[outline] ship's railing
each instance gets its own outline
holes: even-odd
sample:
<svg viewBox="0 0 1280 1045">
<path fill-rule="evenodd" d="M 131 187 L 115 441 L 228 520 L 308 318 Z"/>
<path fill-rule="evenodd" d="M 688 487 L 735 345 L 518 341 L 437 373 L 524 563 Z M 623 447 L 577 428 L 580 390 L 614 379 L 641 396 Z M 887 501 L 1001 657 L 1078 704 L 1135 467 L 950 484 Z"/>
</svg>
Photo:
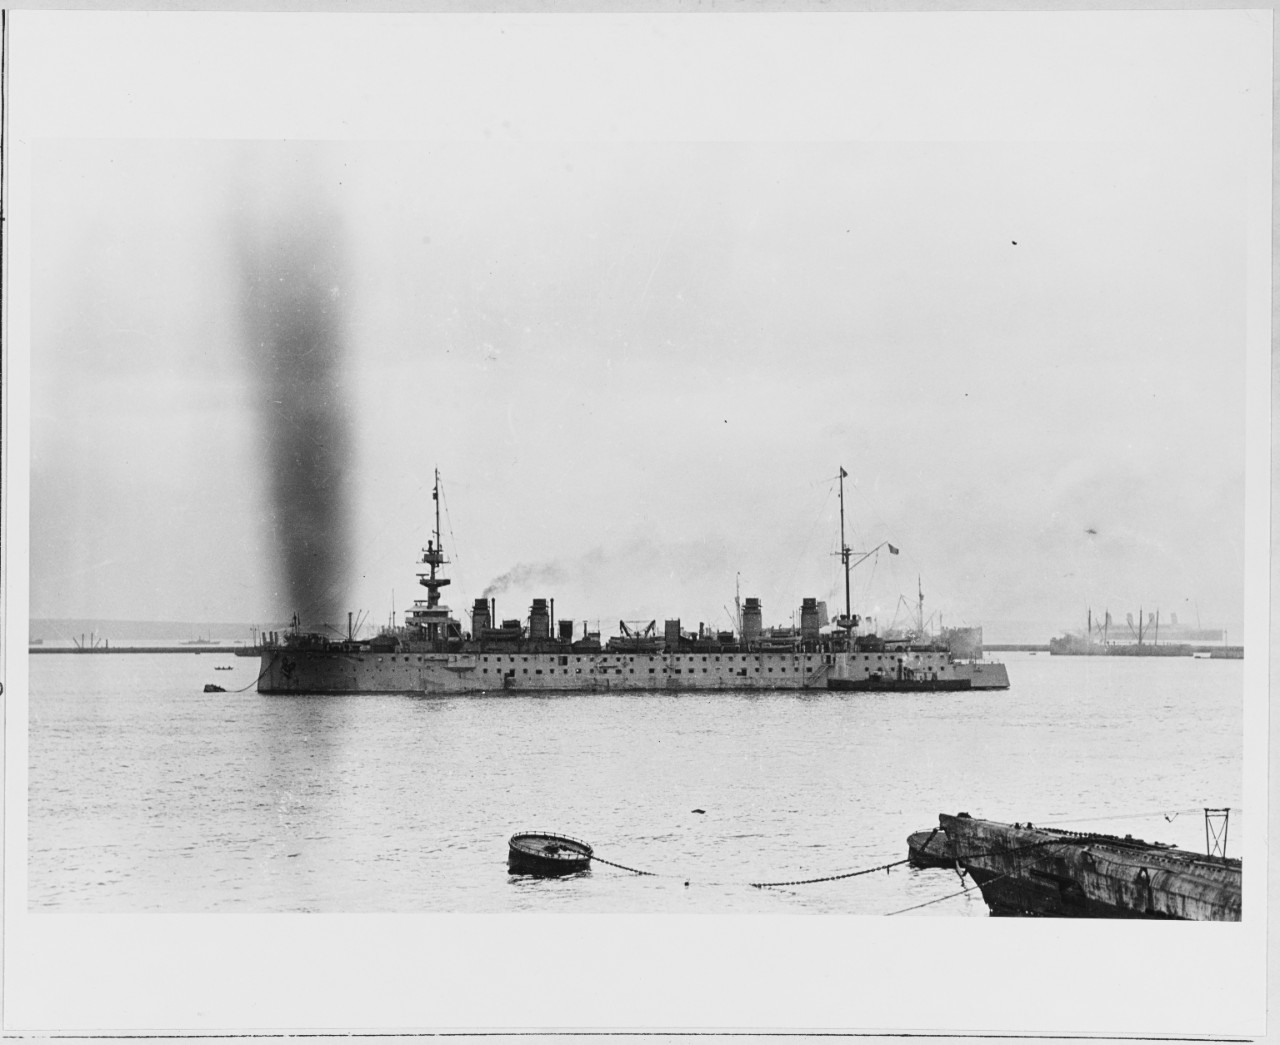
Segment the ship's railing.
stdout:
<svg viewBox="0 0 1280 1045">
<path fill-rule="evenodd" d="M 592 848 L 588 842 L 558 832 L 536 829 L 525 829 L 514 832 L 511 837 L 512 841 L 521 836 L 535 836 L 553 839 L 559 841 L 566 841 L 585 848 L 589 853 Z"/>
</svg>

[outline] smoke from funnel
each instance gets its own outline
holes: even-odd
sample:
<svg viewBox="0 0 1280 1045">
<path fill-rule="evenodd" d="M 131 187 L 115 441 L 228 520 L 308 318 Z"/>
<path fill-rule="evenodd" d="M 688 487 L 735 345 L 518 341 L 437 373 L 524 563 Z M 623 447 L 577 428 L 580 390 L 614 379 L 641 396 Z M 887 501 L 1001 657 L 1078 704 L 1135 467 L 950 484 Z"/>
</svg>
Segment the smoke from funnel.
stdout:
<svg viewBox="0 0 1280 1045">
<path fill-rule="evenodd" d="M 343 239 L 338 215 L 312 191 L 281 193 L 277 188 L 243 202 L 240 230 L 241 307 L 258 407 L 273 543 L 286 613 L 297 613 L 304 625 L 334 624 L 344 619 L 352 563 L 350 551 L 351 516 L 349 471 L 353 443 L 344 377 Z"/>
<path fill-rule="evenodd" d="M 563 580 L 566 575 L 564 568 L 556 563 L 546 563 L 544 564 L 519 564 L 489 583 L 482 593 L 482 597 L 489 598 L 505 592 L 514 584 L 557 583 Z"/>
</svg>

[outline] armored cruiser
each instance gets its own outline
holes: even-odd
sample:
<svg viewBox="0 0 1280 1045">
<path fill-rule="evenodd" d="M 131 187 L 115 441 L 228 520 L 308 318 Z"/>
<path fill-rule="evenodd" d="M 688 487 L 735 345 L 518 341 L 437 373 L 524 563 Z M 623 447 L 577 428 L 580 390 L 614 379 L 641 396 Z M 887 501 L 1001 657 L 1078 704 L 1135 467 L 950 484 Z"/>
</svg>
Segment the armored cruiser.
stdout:
<svg viewBox="0 0 1280 1045">
<path fill-rule="evenodd" d="M 825 605 L 814 598 L 804 598 L 797 629 L 764 629 L 759 599 L 746 598 L 737 632 L 686 631 L 679 620 L 667 620 L 660 635 L 655 621 L 642 629 L 621 624 L 621 634 L 601 643 L 598 631 L 575 636 L 574 620 L 555 620 L 554 600 L 534 598 L 528 620 L 497 620 L 496 602 L 476 598 L 467 629 L 441 601 L 441 590 L 451 582 L 440 570 L 448 562 L 440 543 L 439 472 L 434 473 L 435 530 L 419 561 L 418 579 L 428 596 L 414 602 L 402 626 L 386 628 L 374 638 L 362 641 L 351 634 L 340 640 L 302 632 L 296 621 L 290 632 L 264 635 L 257 691 L 270 694 L 387 693 L 468 694 L 579 691 L 801 690 L 932 691 L 1009 688 L 1003 664 L 954 659 L 950 650 L 941 644 L 887 641 L 855 631 L 861 621 L 850 610 L 849 570 L 852 552 L 844 540 L 843 467 L 840 472 L 841 553 L 845 574 L 845 613 L 825 628 Z"/>
</svg>

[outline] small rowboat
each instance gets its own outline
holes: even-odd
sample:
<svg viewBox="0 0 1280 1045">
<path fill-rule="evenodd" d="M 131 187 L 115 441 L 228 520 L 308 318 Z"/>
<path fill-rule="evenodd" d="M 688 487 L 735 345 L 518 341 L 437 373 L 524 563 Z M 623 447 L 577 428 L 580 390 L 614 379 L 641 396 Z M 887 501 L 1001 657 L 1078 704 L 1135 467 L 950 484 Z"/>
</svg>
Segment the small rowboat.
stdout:
<svg viewBox="0 0 1280 1045">
<path fill-rule="evenodd" d="M 558 876 L 570 874 L 588 869 L 593 851 L 590 845 L 580 840 L 550 832 L 537 831 L 515 833 L 509 841 L 508 869 L 510 874 L 544 876 Z"/>
</svg>

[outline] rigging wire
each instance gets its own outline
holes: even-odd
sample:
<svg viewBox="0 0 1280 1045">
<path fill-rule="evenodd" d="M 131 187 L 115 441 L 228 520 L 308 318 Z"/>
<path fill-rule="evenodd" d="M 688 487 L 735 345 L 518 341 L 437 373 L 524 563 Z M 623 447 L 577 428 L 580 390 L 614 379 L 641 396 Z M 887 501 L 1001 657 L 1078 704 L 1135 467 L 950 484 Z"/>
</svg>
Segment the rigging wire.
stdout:
<svg viewBox="0 0 1280 1045">
<path fill-rule="evenodd" d="M 420 500 L 426 488 L 426 482 L 422 481 L 402 498 L 394 510 L 387 514 L 387 520 L 367 542 L 360 542 L 360 547 L 376 548 L 383 547 L 385 551 L 366 561 L 373 566 L 381 566 L 389 560 L 400 555 L 399 546 L 407 542 L 409 537 L 418 532 L 421 524 L 417 522 L 401 523 L 396 521 L 415 514 L 407 510 L 412 501 Z M 319 605 L 330 601 L 339 593 L 343 582 L 341 577 L 334 577 L 312 602 L 296 609 L 300 620 L 306 621 Z M 383 541 L 389 535 L 396 539 L 396 548 L 391 547 Z M 339 632 L 331 622 L 322 622 L 323 626 Z"/>
<path fill-rule="evenodd" d="M 1157 809 L 1141 812 L 1092 816 L 1070 819 L 1034 821 L 1043 826 L 1052 826 L 1062 824 L 1084 823 L 1098 821 L 1123 820 L 1153 818 L 1160 815 L 1170 822 L 1179 815 L 1198 814 L 1203 812 L 1204 806 L 1193 808 L 1173 810 L 1167 809 Z M 1232 806 L 1230 812 L 1244 814 L 1243 806 Z"/>
<path fill-rule="evenodd" d="M 372 566 L 381 566 L 393 557 L 398 557 L 401 552 L 383 544 L 383 539 L 389 535 L 406 539 L 420 530 L 420 522 L 414 522 L 398 525 L 394 520 L 383 525 L 364 546 L 375 547 L 383 546 L 387 549 L 371 560 Z M 306 622 L 319 606 L 329 602 L 340 593 L 343 582 L 342 577 L 335 577 L 308 603 L 294 610 L 301 621 Z M 389 518 L 393 520 L 404 518 L 410 502 L 421 499 L 427 487 L 424 480 L 400 501 L 397 510 L 391 513 Z M 442 483 L 441 496 L 446 516 L 449 520 L 449 533 L 454 556 L 453 565 L 458 566 L 455 540 Z M 343 634 L 340 628 L 327 620 L 320 625 L 339 635 Z M 455 569 L 455 573 L 461 585 L 462 575 Z"/>
<path fill-rule="evenodd" d="M 704 880 L 688 874 L 651 871 L 644 870 L 611 861 L 593 853 L 590 861 L 608 865 L 641 876 L 684 880 L 686 884 L 764 888 L 776 888 L 821 883 L 857 877 L 883 870 L 887 873 L 894 868 L 909 863 L 910 857 L 868 867 L 844 871 L 836 871 L 822 876 L 803 879 L 766 882 L 731 880 Z M 1062 843 L 1062 839 L 1046 839 L 1015 846 L 998 846 L 994 848 L 963 854 L 957 857 L 957 867 L 960 859 L 969 860 L 990 856 L 1004 856 L 1033 850 L 1047 846 Z"/>
<path fill-rule="evenodd" d="M 823 521 L 824 514 L 835 488 L 834 483 L 829 483 L 826 494 L 803 545 L 795 557 L 785 589 L 793 599 L 796 588 L 796 576 L 799 571 L 800 564 L 806 557 L 819 523 Z"/>
<path fill-rule="evenodd" d="M 440 495 L 445 514 L 446 524 L 450 538 L 450 546 L 453 555 L 452 564 L 454 568 L 453 572 L 460 589 L 466 589 L 465 571 L 462 565 L 461 557 L 458 551 L 459 546 L 453 531 L 451 518 L 444 483 L 440 487 Z"/>
<path fill-rule="evenodd" d="M 981 887 L 975 883 L 959 891 L 915 905 L 886 913 L 885 917 L 902 914 L 948 900 L 977 890 Z M 988 880 L 988 883 L 996 881 L 1009 876 L 1012 872 L 1007 872 Z"/>
<path fill-rule="evenodd" d="M 909 858 L 873 867 L 804 880 L 764 883 L 748 883 L 729 881 L 700 881 L 681 874 L 665 874 L 637 869 L 593 855 L 592 862 L 599 862 L 640 876 L 683 879 L 686 886 L 695 882 L 699 885 L 730 886 L 749 886 L 755 888 L 774 888 L 818 883 L 852 878 L 883 870 L 888 871 L 909 862 Z M 979 890 L 980 886 L 975 883 L 955 892 L 904 908 L 888 912 L 884 916 L 894 916 L 949 900 Z M 1008 876 L 1014 872 L 1006 872 L 987 881 L 997 881 Z"/>
<path fill-rule="evenodd" d="M 889 532 L 890 528 L 868 494 L 863 491 L 850 476 L 848 480 L 849 486 L 859 494 L 867 509 L 875 518 L 882 532 Z M 909 562 L 919 576 L 929 573 L 908 547 L 900 548 L 898 554 Z M 864 602 L 869 598 L 872 583 L 875 576 L 875 567 L 880 559 L 877 553 L 871 574 L 861 594 Z M 939 600 L 944 602 L 952 597 L 944 593 Z M 895 607 L 895 623 L 897 611 Z"/>
</svg>

